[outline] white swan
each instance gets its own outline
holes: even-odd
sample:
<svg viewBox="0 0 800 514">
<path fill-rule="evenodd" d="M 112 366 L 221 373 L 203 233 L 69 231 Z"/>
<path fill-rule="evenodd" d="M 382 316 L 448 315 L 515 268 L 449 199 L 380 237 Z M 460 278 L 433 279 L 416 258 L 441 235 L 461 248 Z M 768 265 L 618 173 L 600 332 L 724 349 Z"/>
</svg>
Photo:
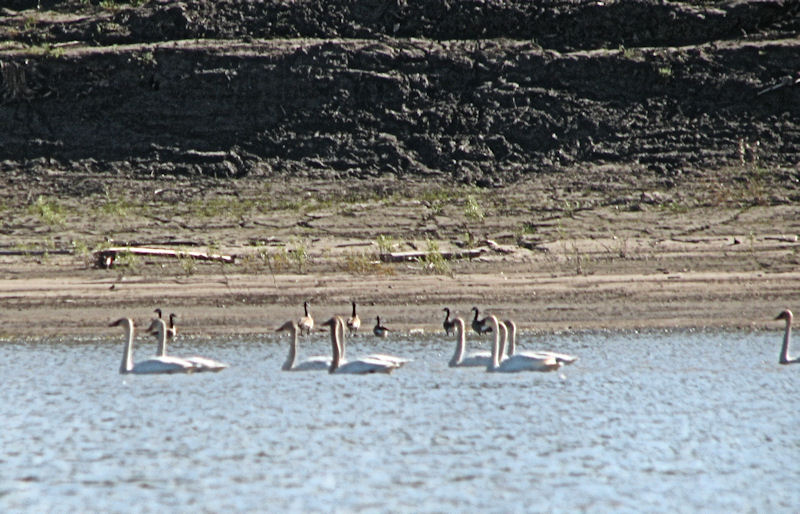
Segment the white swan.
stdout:
<svg viewBox="0 0 800 514">
<path fill-rule="evenodd" d="M 560 364 L 572 364 L 579 358 L 576 356 L 556 352 L 539 350 L 516 352 L 516 341 L 517 327 L 514 321 L 507 319 L 502 322 L 508 328 L 510 342 L 506 352 L 508 356 L 519 354 L 535 356 L 551 356 L 557 360 Z"/>
<path fill-rule="evenodd" d="M 155 335 L 158 340 L 158 357 L 166 357 L 167 335 L 168 327 L 163 319 L 155 318 L 148 329 L 148 333 Z M 228 367 L 227 364 L 204 357 L 198 356 L 190 356 L 182 359 L 191 363 L 195 366 L 195 372 L 218 372 Z"/>
<path fill-rule="evenodd" d="M 487 367 L 487 371 L 498 372 L 544 371 L 558 370 L 561 365 L 554 357 L 550 356 L 525 355 L 517 354 L 513 355 L 501 360 L 505 349 L 501 345 L 501 331 L 505 331 L 505 327 L 500 324 L 495 316 L 490 316 L 486 319 L 491 323 L 495 335 L 492 352 L 492 363 Z"/>
<path fill-rule="evenodd" d="M 332 317 L 322 325 L 330 327 L 332 352 L 332 358 L 328 373 L 349 374 L 390 373 L 395 369 L 402 365 L 395 362 L 368 357 L 362 358 L 347 362 L 342 362 L 340 352 L 344 345 L 339 337 L 344 331 L 343 327 L 344 323 L 342 319 L 338 317 Z"/>
<path fill-rule="evenodd" d="M 793 315 L 790 310 L 786 309 L 779 314 L 775 319 L 780 320 L 782 319 L 786 321 L 786 325 L 784 337 L 780 353 L 779 360 L 779 364 L 793 364 L 800 363 L 800 357 L 793 359 L 789 357 L 789 347 L 791 336 L 791 326 Z"/>
<path fill-rule="evenodd" d="M 314 326 L 314 321 L 312 317 L 309 312 L 309 305 L 306 300 L 303 305 L 304 309 L 304 316 L 298 320 L 298 326 L 300 327 L 301 333 L 305 330 L 306 335 L 310 335 L 311 331 Z"/>
<path fill-rule="evenodd" d="M 387 354 L 379 353 L 373 353 L 361 358 L 363 359 L 382 360 L 395 364 L 399 367 L 411 361 L 411 359 L 404 358 Z M 340 359 L 340 365 L 346 362 L 345 356 L 346 354 L 346 341 L 344 329 L 344 323 L 340 323 L 337 333 L 339 337 Z"/>
<path fill-rule="evenodd" d="M 300 329 L 296 322 L 292 321 L 288 321 L 275 331 L 275 332 L 289 331 L 292 339 L 290 345 L 288 356 L 281 369 L 285 371 L 300 371 L 325 370 L 329 368 L 331 359 L 324 356 L 313 356 L 299 363 L 296 363 L 296 358 L 298 342 L 298 337 Z"/>
<path fill-rule="evenodd" d="M 361 325 L 361 321 L 356 311 L 356 303 L 352 301 L 352 316 L 347 320 L 346 324 L 350 334 L 352 336 L 356 334 Z"/>
<path fill-rule="evenodd" d="M 457 316 L 453 321 L 457 338 L 455 350 L 453 355 L 449 362 L 449 367 L 486 367 L 492 364 L 492 357 L 490 352 L 483 351 L 470 353 L 466 356 L 464 355 L 466 343 L 466 326 L 464 320 Z"/>
<path fill-rule="evenodd" d="M 133 359 L 134 323 L 130 318 L 121 318 L 108 326 L 121 326 L 125 329 L 126 339 L 122 360 L 119 372 L 123 374 L 160 374 L 191 373 L 197 370 L 193 364 L 183 359 L 175 357 L 159 356 L 134 364 Z"/>
</svg>

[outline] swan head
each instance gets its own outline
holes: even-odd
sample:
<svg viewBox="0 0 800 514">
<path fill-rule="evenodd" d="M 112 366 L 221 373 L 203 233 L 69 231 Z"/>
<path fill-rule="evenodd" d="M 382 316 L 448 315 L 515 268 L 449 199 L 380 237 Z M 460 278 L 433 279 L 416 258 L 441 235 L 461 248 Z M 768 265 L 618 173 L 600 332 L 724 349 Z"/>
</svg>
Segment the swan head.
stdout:
<svg viewBox="0 0 800 514">
<path fill-rule="evenodd" d="M 786 309 L 780 313 L 775 319 L 776 320 L 786 320 L 789 322 L 791 322 L 793 318 L 793 314 L 792 313 L 789 309 Z"/>
<path fill-rule="evenodd" d="M 120 326 L 127 326 L 132 327 L 133 325 L 133 321 L 129 318 L 121 318 L 109 324 L 109 327 Z"/>
<path fill-rule="evenodd" d="M 296 322 L 290 320 L 286 322 L 278 328 L 277 327 L 276 332 L 289 331 L 298 331 L 298 327 L 296 323 Z"/>
<path fill-rule="evenodd" d="M 333 317 L 322 323 L 323 326 L 334 327 L 336 326 L 337 322 L 338 322 L 336 317 Z"/>
<path fill-rule="evenodd" d="M 152 311 L 158 315 L 158 318 L 162 318 L 162 310 L 159 308 L 157 308 Z"/>
<path fill-rule="evenodd" d="M 465 333 L 465 323 L 463 319 L 459 317 L 455 317 L 453 321 L 455 325 L 456 330 L 461 334 Z"/>
</svg>

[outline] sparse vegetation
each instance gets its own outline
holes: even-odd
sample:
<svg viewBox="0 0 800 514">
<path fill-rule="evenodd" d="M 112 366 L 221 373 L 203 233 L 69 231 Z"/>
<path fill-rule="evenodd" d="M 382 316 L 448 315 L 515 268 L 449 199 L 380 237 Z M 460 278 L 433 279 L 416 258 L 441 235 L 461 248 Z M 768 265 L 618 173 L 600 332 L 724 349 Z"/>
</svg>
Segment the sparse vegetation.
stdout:
<svg viewBox="0 0 800 514">
<path fill-rule="evenodd" d="M 395 244 L 393 237 L 381 234 L 377 236 L 376 242 L 378 246 L 379 252 L 382 255 L 391 253 Z"/>
<path fill-rule="evenodd" d="M 374 273 L 384 275 L 390 275 L 394 273 L 394 268 L 380 261 L 375 255 L 363 252 L 352 252 L 344 255 L 340 268 L 343 271 L 356 274 Z"/>
<path fill-rule="evenodd" d="M 33 203 L 28 206 L 28 212 L 39 217 L 48 226 L 63 225 L 65 221 L 65 208 L 56 200 L 39 195 Z"/>
<path fill-rule="evenodd" d="M 289 255 L 296 267 L 298 273 L 303 273 L 306 269 L 309 259 L 307 244 L 305 241 L 297 241 Z"/>
<path fill-rule="evenodd" d="M 139 266 L 140 262 L 139 257 L 135 254 L 131 252 L 122 252 L 117 255 L 114 261 L 114 268 L 125 268 L 129 270 L 137 270 Z"/>
<path fill-rule="evenodd" d="M 466 197 L 464 212 L 465 217 L 473 221 L 482 221 L 485 217 L 485 213 L 483 209 L 478 202 L 474 195 L 470 195 Z"/>
<path fill-rule="evenodd" d="M 425 271 L 429 273 L 446 275 L 451 273 L 451 269 L 449 264 L 443 256 L 436 241 L 428 239 L 426 245 L 426 254 L 420 261 Z"/>
</svg>

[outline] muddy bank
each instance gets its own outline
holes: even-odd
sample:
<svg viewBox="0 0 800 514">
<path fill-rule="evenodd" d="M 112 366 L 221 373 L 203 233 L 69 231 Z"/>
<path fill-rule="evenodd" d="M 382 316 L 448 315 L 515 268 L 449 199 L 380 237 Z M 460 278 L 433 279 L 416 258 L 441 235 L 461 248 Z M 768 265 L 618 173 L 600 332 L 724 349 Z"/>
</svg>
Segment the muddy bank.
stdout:
<svg viewBox="0 0 800 514">
<path fill-rule="evenodd" d="M 379 2 L 295 2 L 264 5 L 245 2 L 163 2 L 105 8 L 74 2 L 50 2 L 39 10 L 7 11 L 0 21 L 0 33 L 7 42 L 0 51 L 3 68 L 0 153 L 3 169 L 56 170 L 145 176 L 180 175 L 331 178 L 388 176 L 445 178 L 485 186 L 501 184 L 544 173 L 569 173 L 606 165 L 619 166 L 619 176 L 658 177 L 670 188 L 676 177 L 726 167 L 788 168 L 796 178 L 800 138 L 797 111 L 800 89 L 792 81 L 800 67 L 797 4 L 786 2 L 725 2 L 712 8 L 693 3 L 623 2 L 601 5 L 595 2 L 493 2 L 425 3 L 425 7 Z M 788 77 L 786 85 L 759 95 Z"/>
</svg>

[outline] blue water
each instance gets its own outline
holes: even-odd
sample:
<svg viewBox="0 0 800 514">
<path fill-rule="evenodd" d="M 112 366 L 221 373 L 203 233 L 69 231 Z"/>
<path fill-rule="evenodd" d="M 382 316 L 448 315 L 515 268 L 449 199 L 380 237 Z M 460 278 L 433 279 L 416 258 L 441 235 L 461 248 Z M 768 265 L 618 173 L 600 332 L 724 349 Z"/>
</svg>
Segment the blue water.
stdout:
<svg viewBox="0 0 800 514">
<path fill-rule="evenodd" d="M 448 369 L 454 342 L 441 336 L 396 336 L 385 341 L 363 336 L 350 342 L 349 356 L 383 350 L 415 360 L 392 375 L 331 376 L 324 372 L 281 372 L 287 341 L 273 336 L 240 338 L 182 338 L 170 347 L 174 355 L 200 354 L 228 362 L 232 367 L 220 373 L 182 376 L 122 376 L 117 373 L 122 351 L 122 335 L 110 329 L 107 338 L 0 341 L 2 400 L 0 404 L 0 512 L 40 512 L 287 511 L 516 512 L 796 512 L 800 503 L 800 415 L 795 405 L 800 383 L 800 366 L 778 366 L 777 357 L 781 334 L 774 332 L 715 332 L 589 333 L 521 337 L 521 346 L 575 353 L 581 360 L 557 373 L 493 374 L 480 369 Z M 327 353 L 329 346 L 325 335 L 301 342 L 301 355 Z M 155 346 L 149 340 L 134 351 L 139 359 L 153 353 Z"/>
</svg>

